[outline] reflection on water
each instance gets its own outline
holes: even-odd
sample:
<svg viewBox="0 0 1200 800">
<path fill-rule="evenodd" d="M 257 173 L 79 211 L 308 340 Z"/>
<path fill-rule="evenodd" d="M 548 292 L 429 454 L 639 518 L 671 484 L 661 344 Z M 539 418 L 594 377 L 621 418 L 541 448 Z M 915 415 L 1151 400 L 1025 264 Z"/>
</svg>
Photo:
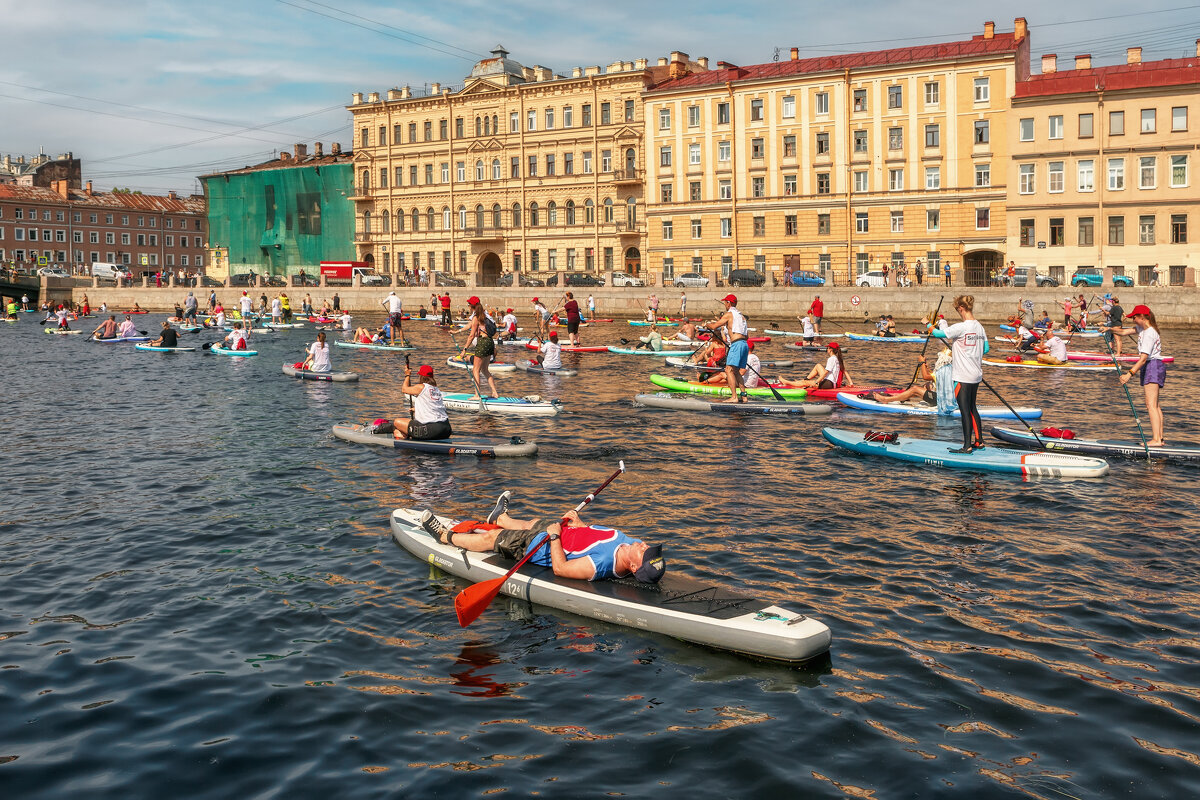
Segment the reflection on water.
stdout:
<svg viewBox="0 0 1200 800">
<path fill-rule="evenodd" d="M 358 384 L 295 382 L 278 371 L 312 335 L 301 330 L 258 339 L 259 358 L 231 359 L 199 353 L 164 359 L 114 347 L 102 352 L 16 324 L 0 352 L 5 376 L 8 502 L 0 529 L 0 694 L 10 726 L 0 729 L 0 783 L 10 797 L 56 797 L 79 793 L 206 796 L 290 794 L 456 796 L 496 793 L 647 796 L 657 785 L 707 796 L 1112 796 L 1179 797 L 1200 794 L 1200 700 L 1195 468 L 1119 461 L 1105 480 L 1031 483 L 850 457 L 823 444 L 817 422 L 800 418 L 730 418 L 639 408 L 629 401 L 662 362 L 604 355 L 567 355 L 580 376 L 557 382 L 522 374 L 496 376 L 504 393 L 562 395 L 566 411 L 558 417 L 526 420 L 455 415 L 456 431 L 537 440 L 538 459 L 454 459 L 347 445 L 329 435 L 332 423 L 406 414 L 398 354 L 338 350 L 335 365 L 362 374 Z M 413 558 L 391 542 L 387 515 L 397 506 L 479 516 L 508 488 L 519 516 L 550 515 L 570 507 L 611 472 L 619 458 L 629 469 L 584 512 L 586 517 L 665 544 L 671 568 L 769 598 L 827 622 L 835 633 L 831 654 L 799 668 L 764 663 L 503 598 L 467 630 L 458 627 L 451 602 L 462 583 Z M 1123 395 L 1110 376 L 1000 370 L 988 379 L 1012 404 L 1044 406 L 1046 423 L 1090 435 L 1136 436 Z M 1168 375 L 1168 435 L 1177 442 L 1200 440 L 1182 398 L 1194 394 L 1198 349 L 1170 330 L 1165 337 L 1181 364 Z M 907 378 L 917 348 L 846 346 L 852 372 L 864 384 Z M 838 411 L 829 424 L 955 439 L 958 424 Z M 443 364 L 451 348 L 446 334 L 417 327 L 415 363 Z M 469 390 L 466 372 L 438 369 L 444 390 Z M 612 342 L 629 331 L 616 325 L 587 332 Z M 759 354 L 796 358 L 772 343 Z"/>
</svg>

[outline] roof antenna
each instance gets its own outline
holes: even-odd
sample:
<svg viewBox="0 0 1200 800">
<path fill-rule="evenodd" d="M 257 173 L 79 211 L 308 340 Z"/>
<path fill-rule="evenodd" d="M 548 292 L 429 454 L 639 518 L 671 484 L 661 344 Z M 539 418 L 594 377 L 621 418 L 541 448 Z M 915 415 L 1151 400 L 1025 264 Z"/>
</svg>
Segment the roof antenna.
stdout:
<svg viewBox="0 0 1200 800">
<path fill-rule="evenodd" d="M 776 46 L 774 49 L 773 61 L 778 62 L 780 58 L 781 48 Z"/>
</svg>

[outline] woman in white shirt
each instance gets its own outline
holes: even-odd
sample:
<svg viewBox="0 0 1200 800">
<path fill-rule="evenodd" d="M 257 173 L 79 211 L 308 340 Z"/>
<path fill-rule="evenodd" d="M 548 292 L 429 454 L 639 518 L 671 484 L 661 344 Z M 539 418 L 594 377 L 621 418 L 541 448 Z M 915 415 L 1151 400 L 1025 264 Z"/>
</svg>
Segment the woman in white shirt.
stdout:
<svg viewBox="0 0 1200 800">
<path fill-rule="evenodd" d="M 558 342 L 558 335 L 556 331 L 549 334 L 549 340 L 543 343 L 539 348 L 540 353 L 536 358 L 539 365 L 545 369 L 562 369 L 561 352 L 561 347 Z"/>
<path fill-rule="evenodd" d="M 1133 329 L 1117 327 L 1106 327 L 1101 329 L 1121 335 L 1138 334 L 1138 361 L 1120 375 L 1121 384 L 1127 383 L 1135 372 L 1139 371 L 1151 426 L 1151 438 L 1147 446 L 1164 446 L 1164 420 L 1159 398 L 1160 390 L 1165 386 L 1166 366 L 1161 354 L 1161 339 L 1153 312 L 1146 305 L 1136 305 L 1130 313 L 1135 325 Z"/>
<path fill-rule="evenodd" d="M 320 331 L 315 342 L 310 347 L 303 367 L 314 372 L 332 372 L 332 366 L 330 356 L 330 348 L 326 340 L 326 335 L 325 331 Z"/>
<path fill-rule="evenodd" d="M 983 327 L 973 316 L 974 296 L 967 295 L 954 298 L 954 307 L 963 321 L 950 326 L 946 332 L 946 338 L 951 343 L 952 355 L 952 377 L 956 385 L 955 393 L 960 412 L 963 434 L 963 446 L 950 452 L 967 454 L 976 449 L 983 449 L 982 424 L 977 408 L 977 398 L 978 388 L 983 379 L 982 362 L 987 335 Z"/>
<path fill-rule="evenodd" d="M 779 384 L 791 388 L 807 388 L 830 389 L 854 386 L 853 380 L 846 369 L 840 346 L 836 341 L 831 341 L 826 346 L 829 355 L 824 365 L 818 364 L 813 367 L 804 380 L 798 382 L 788 381 L 781 377 L 777 379 Z"/>
<path fill-rule="evenodd" d="M 411 380 L 411 370 L 406 364 L 405 371 L 405 381 L 402 388 L 403 392 L 412 398 L 412 406 L 411 419 L 400 418 L 393 421 L 393 436 L 398 439 L 426 440 L 447 439 L 453 434 L 444 404 L 442 394 L 436 383 L 432 367 L 424 364 L 418 369 L 419 381 L 414 384 Z M 375 433 L 383 433 L 387 430 L 377 428 Z"/>
</svg>

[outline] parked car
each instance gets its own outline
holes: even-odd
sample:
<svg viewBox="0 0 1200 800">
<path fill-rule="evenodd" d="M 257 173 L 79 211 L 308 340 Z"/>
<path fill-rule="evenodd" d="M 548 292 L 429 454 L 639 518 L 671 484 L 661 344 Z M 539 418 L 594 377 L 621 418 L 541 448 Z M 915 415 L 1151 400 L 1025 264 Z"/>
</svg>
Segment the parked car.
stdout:
<svg viewBox="0 0 1200 800">
<path fill-rule="evenodd" d="M 1100 287 L 1103 283 L 1103 274 L 1101 269 L 1096 267 L 1078 267 L 1071 277 L 1070 282 L 1071 287 Z M 1113 286 L 1133 287 L 1134 283 L 1132 277 L 1121 275 L 1113 275 Z"/>
<path fill-rule="evenodd" d="M 885 273 L 881 270 L 872 270 L 856 276 L 855 285 L 861 287 L 885 287 Z"/>
<path fill-rule="evenodd" d="M 253 278 L 257 277 L 256 274 L 251 272 L 252 273 L 231 274 L 229 280 L 230 286 L 249 286 Z"/>
<path fill-rule="evenodd" d="M 1030 285 L 1030 280 L 1033 279 L 1033 285 L 1040 287 L 1056 287 L 1060 285 L 1058 280 L 1050 276 L 1037 273 L 1036 268 L 1030 267 L 1016 267 L 1013 281 L 1013 286 L 1018 287 L 1025 287 Z"/>
<path fill-rule="evenodd" d="M 462 287 L 466 285 L 465 281 L 454 277 L 451 275 L 442 271 L 434 271 L 432 274 L 434 286 L 453 287 Z"/>
<path fill-rule="evenodd" d="M 38 271 L 38 275 L 43 276 L 61 278 L 69 278 L 70 276 L 62 267 L 56 266 L 41 267 Z"/>
<path fill-rule="evenodd" d="M 528 277 L 521 273 L 519 276 L 518 286 L 523 287 L 540 287 L 546 285 L 540 279 Z M 507 273 L 499 278 L 495 284 L 499 287 L 511 287 L 513 284 L 513 273 Z"/>
<path fill-rule="evenodd" d="M 612 286 L 617 287 L 628 287 L 632 286 L 639 287 L 646 286 L 645 280 L 639 277 L 633 276 L 623 272 L 614 272 L 612 275 Z"/>
<path fill-rule="evenodd" d="M 825 286 L 825 279 L 813 271 L 801 270 L 793 272 L 791 278 L 791 285 L 796 286 Z"/>
<path fill-rule="evenodd" d="M 601 287 L 605 285 L 604 279 L 588 273 L 567 273 L 565 276 L 564 285 L 570 287 Z"/>
<path fill-rule="evenodd" d="M 698 272 L 691 272 L 675 276 L 673 280 L 673 286 L 678 287 L 707 287 L 711 280 Z"/>
<path fill-rule="evenodd" d="M 224 285 L 223 281 L 218 280 L 208 275 L 200 276 L 199 286 L 203 287 L 223 287 Z"/>
<path fill-rule="evenodd" d="M 112 280 L 129 279 L 132 277 L 131 271 L 123 266 L 109 262 L 93 262 L 91 266 L 91 275 L 96 278 Z"/>
<path fill-rule="evenodd" d="M 270 276 L 265 276 L 264 281 L 267 286 L 274 287 L 283 287 L 287 285 L 287 281 L 283 277 L 272 275 Z"/>
<path fill-rule="evenodd" d="M 754 269 L 735 269 L 730 272 L 726 281 L 729 286 L 736 287 L 752 287 L 764 285 L 766 276 Z"/>
</svg>

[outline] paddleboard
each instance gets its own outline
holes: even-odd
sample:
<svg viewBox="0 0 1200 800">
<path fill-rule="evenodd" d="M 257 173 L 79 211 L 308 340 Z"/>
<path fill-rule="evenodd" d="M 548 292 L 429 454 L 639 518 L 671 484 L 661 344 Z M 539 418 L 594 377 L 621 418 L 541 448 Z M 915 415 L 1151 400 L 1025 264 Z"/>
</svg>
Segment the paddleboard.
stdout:
<svg viewBox="0 0 1200 800">
<path fill-rule="evenodd" d="M 912 404 L 904 402 L 884 403 L 868 398 L 860 397 L 858 393 L 840 392 L 835 396 L 842 404 L 858 410 L 907 415 L 938 416 L 937 405 L 924 403 Z M 999 419 L 1015 419 L 1019 418 L 1025 420 L 1042 418 L 1041 408 L 1023 407 L 1014 407 L 1017 415 L 1004 406 L 999 407 L 978 407 L 980 418 Z M 956 407 L 949 416 L 957 419 L 961 418 L 961 413 Z"/>
<path fill-rule="evenodd" d="M 1111 366 L 1114 356 L 1107 353 L 1067 350 L 1068 361 L 1095 362 L 1106 362 Z M 1123 354 L 1115 357 L 1119 363 L 1126 364 L 1135 364 L 1139 359 L 1141 355 L 1127 355 Z M 1176 360 L 1171 356 L 1164 356 L 1161 360 L 1165 363 L 1172 363 Z"/>
<path fill-rule="evenodd" d="M 1071 362 L 1061 365 L 1054 365 L 1044 364 L 1034 360 L 1026 360 L 1011 362 L 1001 358 L 993 357 L 984 357 L 982 360 L 985 365 L 1007 367 L 1062 370 L 1074 372 L 1089 372 L 1112 371 L 1112 365 L 1103 365 L 1087 362 Z"/>
<path fill-rule="evenodd" d="M 543 400 L 539 397 L 483 397 L 482 402 L 487 413 L 535 416 L 556 416 L 562 409 L 561 403 L 556 400 Z M 480 400 L 473 393 L 442 393 L 443 403 L 447 409 L 466 412 L 480 412 Z"/>
<path fill-rule="evenodd" d="M 260 327 L 267 330 L 278 329 L 297 329 L 306 327 L 304 323 L 263 323 Z"/>
<path fill-rule="evenodd" d="M 804 343 L 806 344 L 788 342 L 783 345 L 786 348 L 810 352 L 823 352 L 827 349 L 825 345 L 811 344 Z"/>
<path fill-rule="evenodd" d="M 411 351 L 417 349 L 413 346 L 394 345 L 370 343 L 370 344 L 348 341 L 343 341 L 339 340 L 334 342 L 335 345 L 340 347 L 353 348 L 367 350 L 382 350 L 405 351 Z"/>
<path fill-rule="evenodd" d="M 518 370 L 530 373 L 547 375 L 568 376 L 574 376 L 578 374 L 577 370 L 565 368 L 548 369 L 541 366 L 535 361 L 527 360 L 517 361 L 515 365 Z"/>
<path fill-rule="evenodd" d="M 63 330 L 55 328 L 45 328 L 44 330 L 46 334 L 65 335 L 78 335 L 82 333 L 82 331 L 74 330 Z"/>
<path fill-rule="evenodd" d="M 696 369 L 704 371 L 723 371 L 723 367 L 710 367 L 704 364 L 692 362 L 685 358 L 675 356 L 666 358 L 666 363 L 672 366 Z M 761 367 L 786 368 L 794 366 L 794 362 L 790 360 L 778 360 L 774 361 L 760 361 Z"/>
<path fill-rule="evenodd" d="M 870 442 L 863 439 L 864 431 L 826 427 L 821 431 L 824 438 L 834 445 L 862 454 L 882 457 L 934 467 L 1015 474 L 1028 478 L 1100 477 L 1108 473 L 1109 465 L 1101 459 L 1045 452 L 1028 452 L 990 446 L 967 454 L 957 454 L 949 452 L 961 446 L 955 442 L 912 438 L 902 433 L 897 443 Z"/>
<path fill-rule="evenodd" d="M 776 604 L 689 577 L 669 562 L 667 571 L 657 584 L 640 584 L 629 579 L 589 581 L 556 577 L 551 569 L 527 563 L 502 584 L 501 592 L 521 600 L 612 624 L 654 632 L 701 645 L 789 663 L 807 661 L 828 652 L 832 635 L 826 624 Z M 392 536 L 396 543 L 422 561 L 472 583 L 502 577 L 516 563 L 493 553 L 466 552 L 438 542 L 420 526 L 419 509 L 395 509 L 391 516 Z M 438 517 L 448 527 L 458 520 Z"/>
<path fill-rule="evenodd" d="M 645 327 L 649 327 L 656 324 L 659 327 L 669 327 L 678 326 L 678 322 L 661 321 L 661 320 L 656 323 L 652 323 L 645 320 L 629 320 L 628 322 L 630 326 Z"/>
<path fill-rule="evenodd" d="M 147 336 L 119 337 L 104 339 L 97 338 L 93 335 L 90 340 L 92 341 L 106 343 L 131 343 L 146 342 L 150 341 L 152 337 Z"/>
<path fill-rule="evenodd" d="M 731 395 L 730 389 L 725 384 L 717 385 L 693 381 L 685 381 L 656 374 L 651 374 L 650 379 L 652 383 L 670 391 L 721 396 L 727 397 Z M 805 389 L 787 388 L 777 388 L 776 391 L 786 400 L 797 400 L 804 399 L 808 393 Z M 754 397 L 769 397 L 774 398 L 774 394 L 765 386 L 744 389 L 746 395 Z"/>
<path fill-rule="evenodd" d="M 607 346 L 607 351 L 611 353 L 625 355 L 639 355 L 663 358 L 673 356 L 685 356 L 690 355 L 695 351 L 691 350 L 663 350 L 657 351 L 646 349 L 637 349 L 612 346 Z"/>
<path fill-rule="evenodd" d="M 359 380 L 359 374 L 351 372 L 322 372 L 296 368 L 293 364 L 282 364 L 282 370 L 284 374 L 300 379 L 329 382 L 351 382 Z"/>
<path fill-rule="evenodd" d="M 811 388 L 807 390 L 807 399 L 813 399 L 834 400 L 838 399 L 839 393 L 846 392 L 859 393 L 863 392 L 884 391 L 895 391 L 887 387 L 848 387 L 844 386 L 830 389 Z"/>
<path fill-rule="evenodd" d="M 496 344 L 507 346 L 528 346 L 533 340 L 528 337 L 520 337 L 522 338 L 510 339 L 499 339 L 495 340 Z"/>
<path fill-rule="evenodd" d="M 1052 452 L 1081 453 L 1143 460 L 1147 458 L 1147 448 L 1150 460 L 1161 460 L 1200 463 L 1200 447 L 1189 445 L 1167 445 L 1159 447 L 1145 447 L 1142 442 L 1135 440 L 1115 440 L 1059 439 L 1041 435 L 1035 437 L 1030 431 L 996 426 L 990 429 L 993 436 L 1008 443 L 1033 449 L 1044 449 Z"/>
<path fill-rule="evenodd" d="M 155 346 L 145 343 L 135 344 L 135 350 L 143 351 L 171 353 L 172 352 L 189 352 L 194 351 L 198 348 L 192 347 L 171 347 Z"/>
<path fill-rule="evenodd" d="M 769 328 L 765 328 L 764 333 L 772 335 L 779 335 L 795 337 L 803 337 L 807 336 L 803 332 L 791 331 Z M 822 334 L 818 335 L 814 334 L 810 338 L 816 341 L 825 339 L 838 338 L 845 336 L 841 333 L 836 334 Z"/>
<path fill-rule="evenodd" d="M 1062 331 L 1062 336 L 1072 336 L 1078 338 L 1097 338 L 1102 336 L 1102 332 L 1096 329 L 1089 328 L 1082 331 Z M 1019 330 L 1014 326 L 1002 324 L 998 327 L 1003 331 L 1012 332 Z"/>
<path fill-rule="evenodd" d="M 473 362 L 473 356 L 468 356 L 465 361 L 456 356 L 452 356 L 447 359 L 447 365 L 462 369 L 471 369 Z M 503 362 L 493 362 L 488 365 L 491 373 L 500 373 L 513 372 L 516 368 L 514 364 Z"/>
<path fill-rule="evenodd" d="M 392 434 L 378 435 L 365 430 L 362 425 L 341 424 L 333 426 L 332 432 L 337 438 L 355 443 L 446 455 L 470 455 L 482 457 L 528 457 L 536 455 L 538 450 L 536 442 L 526 442 L 516 436 L 508 439 L 493 437 L 472 437 L 466 436 L 437 440 L 421 440 L 395 439 Z"/>
<path fill-rule="evenodd" d="M 857 341 L 865 341 L 875 343 L 895 344 L 900 343 L 923 343 L 927 340 L 925 336 L 921 336 L 899 335 L 892 337 L 868 335 L 851 333 L 848 332 L 844 334 L 846 338 Z"/>
<path fill-rule="evenodd" d="M 595 353 L 606 352 L 610 349 L 608 346 L 598 345 L 589 346 L 579 345 L 560 344 L 561 352 L 586 353 Z M 530 341 L 525 344 L 526 349 L 535 350 L 540 350 L 540 344 Z"/>
<path fill-rule="evenodd" d="M 832 407 L 828 405 L 799 402 L 770 402 L 750 401 L 739 403 L 710 401 L 689 395 L 662 393 L 639 394 L 634 397 L 634 403 L 649 407 L 673 410 L 712 412 L 735 414 L 768 415 L 795 414 L 815 416 L 828 416 L 832 411 Z"/>
<path fill-rule="evenodd" d="M 221 355 L 236 357 L 249 357 L 258 355 L 258 351 L 254 350 L 234 350 L 216 345 L 214 345 L 210 348 L 211 352 Z"/>
</svg>

